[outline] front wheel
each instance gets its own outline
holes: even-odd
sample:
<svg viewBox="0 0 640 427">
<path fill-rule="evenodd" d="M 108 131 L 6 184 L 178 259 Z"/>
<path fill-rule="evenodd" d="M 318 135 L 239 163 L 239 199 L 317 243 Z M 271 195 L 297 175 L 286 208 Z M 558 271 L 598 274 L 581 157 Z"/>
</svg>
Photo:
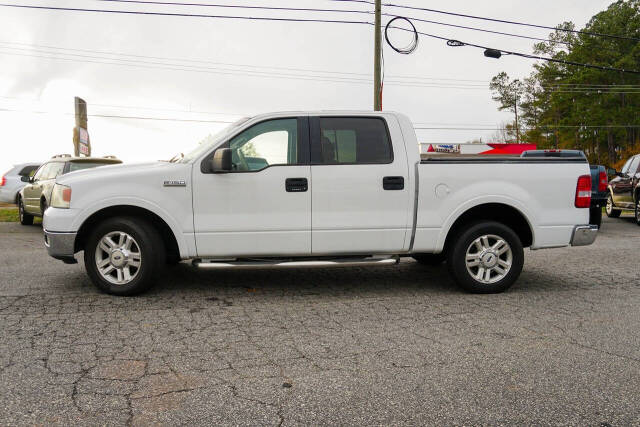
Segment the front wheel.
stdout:
<svg viewBox="0 0 640 427">
<path fill-rule="evenodd" d="M 621 213 L 621 210 L 615 209 L 614 206 L 612 195 L 610 192 L 607 198 L 607 201 L 605 210 L 608 218 L 616 218 L 620 217 Z"/>
<path fill-rule="evenodd" d="M 635 209 L 634 211 L 636 224 L 640 226 L 640 195 L 638 195 L 635 205 Z"/>
<path fill-rule="evenodd" d="M 522 244 L 519 238 L 512 229 L 500 223 L 491 221 L 485 221 L 472 224 L 467 228 L 455 235 L 452 246 L 448 253 L 447 263 L 450 272 L 460 287 L 469 292 L 476 293 L 498 293 L 509 289 L 519 276 L 522 270 L 524 262 L 524 254 Z"/>
<path fill-rule="evenodd" d="M 23 225 L 32 225 L 34 221 L 34 217 L 31 215 L 25 212 L 24 204 L 21 197 L 19 197 L 18 200 L 18 210 L 20 223 Z"/>
<path fill-rule="evenodd" d="M 144 221 L 137 218 L 125 217 L 115 217 L 107 220 L 99 224 L 90 235 L 84 249 L 84 260 L 87 273 L 95 285 L 104 292 L 116 295 L 134 295 L 142 292 L 151 287 L 165 260 L 165 254 L 163 242 L 155 229 Z"/>
</svg>

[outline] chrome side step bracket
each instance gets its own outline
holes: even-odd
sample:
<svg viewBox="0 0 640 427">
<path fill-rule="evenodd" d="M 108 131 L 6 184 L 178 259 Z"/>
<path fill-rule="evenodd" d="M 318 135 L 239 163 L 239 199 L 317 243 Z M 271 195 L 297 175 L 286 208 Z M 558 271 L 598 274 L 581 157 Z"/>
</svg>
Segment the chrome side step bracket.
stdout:
<svg viewBox="0 0 640 427">
<path fill-rule="evenodd" d="M 220 260 L 194 259 L 193 265 L 201 268 L 222 269 L 245 268 L 267 268 L 272 267 L 276 268 L 299 267 L 319 267 L 342 266 L 381 265 L 389 265 L 399 263 L 400 258 L 397 256 L 391 257 L 344 258 L 313 260 L 302 260 L 298 261 L 292 260 L 240 260 Z"/>
</svg>

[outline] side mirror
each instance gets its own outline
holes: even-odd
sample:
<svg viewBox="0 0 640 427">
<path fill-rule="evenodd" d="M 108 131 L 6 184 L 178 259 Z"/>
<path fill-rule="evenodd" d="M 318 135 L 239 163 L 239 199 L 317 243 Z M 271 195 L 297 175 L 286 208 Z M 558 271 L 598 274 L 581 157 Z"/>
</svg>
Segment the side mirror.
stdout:
<svg viewBox="0 0 640 427">
<path fill-rule="evenodd" d="M 21 176 L 21 181 L 24 182 L 31 182 L 31 178 L 28 176 Z"/>
<path fill-rule="evenodd" d="M 211 162 L 211 171 L 214 173 L 226 173 L 232 171 L 232 152 L 230 148 L 220 148 L 215 151 L 214 156 Z"/>
</svg>

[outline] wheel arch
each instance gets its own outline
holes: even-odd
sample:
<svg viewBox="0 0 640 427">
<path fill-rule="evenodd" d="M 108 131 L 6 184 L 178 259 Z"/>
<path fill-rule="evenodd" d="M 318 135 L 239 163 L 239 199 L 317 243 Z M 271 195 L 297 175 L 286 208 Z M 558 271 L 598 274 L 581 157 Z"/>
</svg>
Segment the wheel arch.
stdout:
<svg viewBox="0 0 640 427">
<path fill-rule="evenodd" d="M 178 241 L 174 232 L 167 222 L 157 214 L 145 208 L 132 205 L 116 205 L 103 208 L 96 211 L 86 218 L 78 230 L 75 241 L 74 253 L 84 249 L 88 237 L 93 227 L 100 222 L 108 218 L 112 218 L 118 216 L 123 216 L 139 218 L 149 223 L 157 230 L 163 241 L 167 252 L 167 259 L 172 258 L 180 259 L 180 247 Z"/>
<path fill-rule="evenodd" d="M 512 229 L 520 239 L 523 247 L 528 247 L 532 246 L 534 238 L 533 228 L 526 216 L 521 210 L 511 205 L 501 202 L 486 202 L 471 207 L 459 214 L 447 231 L 443 246 L 443 252 L 447 251 L 451 245 L 452 240 L 458 232 L 465 226 L 478 221 L 495 221 L 504 224 Z"/>
</svg>

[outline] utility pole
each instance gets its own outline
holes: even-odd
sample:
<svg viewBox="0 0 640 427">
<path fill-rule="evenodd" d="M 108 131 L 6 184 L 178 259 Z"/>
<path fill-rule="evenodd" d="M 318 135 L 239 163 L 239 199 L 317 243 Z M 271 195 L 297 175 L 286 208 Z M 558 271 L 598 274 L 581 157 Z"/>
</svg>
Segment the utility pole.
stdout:
<svg viewBox="0 0 640 427">
<path fill-rule="evenodd" d="M 515 118 L 516 136 L 516 140 L 517 144 L 520 144 L 520 134 L 519 129 L 518 110 L 518 104 L 519 98 L 518 94 L 516 94 L 515 101 Z"/>
<path fill-rule="evenodd" d="M 88 157 L 91 155 L 91 146 L 88 131 L 88 125 L 87 102 L 76 96 L 74 100 L 75 110 L 75 122 L 76 126 L 74 128 L 73 133 L 74 155 L 77 157 L 81 155 Z"/>
<path fill-rule="evenodd" d="M 375 0 L 375 5 L 374 46 L 374 111 L 382 111 L 381 98 L 381 37 L 382 39 L 381 30 L 381 0 Z"/>
</svg>

